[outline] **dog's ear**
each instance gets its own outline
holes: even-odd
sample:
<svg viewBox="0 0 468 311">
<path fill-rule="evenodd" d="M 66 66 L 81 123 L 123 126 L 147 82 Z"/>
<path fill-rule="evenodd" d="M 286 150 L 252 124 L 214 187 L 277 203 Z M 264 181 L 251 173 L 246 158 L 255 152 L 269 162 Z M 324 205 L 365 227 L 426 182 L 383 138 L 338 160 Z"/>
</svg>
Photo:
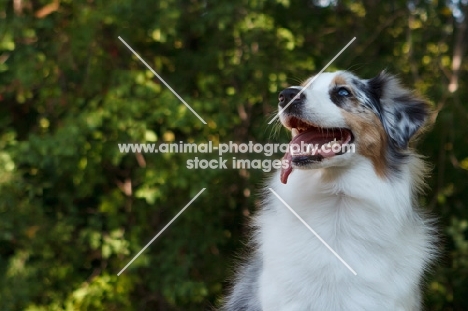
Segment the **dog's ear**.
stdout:
<svg viewBox="0 0 468 311">
<path fill-rule="evenodd" d="M 396 77 L 387 73 L 383 70 L 379 75 L 367 81 L 369 90 L 375 99 L 377 113 L 391 141 L 398 149 L 406 149 L 412 137 L 421 129 L 428 119 L 430 112 L 430 106 L 426 101 L 418 97 L 408 90 L 402 87 Z"/>
</svg>

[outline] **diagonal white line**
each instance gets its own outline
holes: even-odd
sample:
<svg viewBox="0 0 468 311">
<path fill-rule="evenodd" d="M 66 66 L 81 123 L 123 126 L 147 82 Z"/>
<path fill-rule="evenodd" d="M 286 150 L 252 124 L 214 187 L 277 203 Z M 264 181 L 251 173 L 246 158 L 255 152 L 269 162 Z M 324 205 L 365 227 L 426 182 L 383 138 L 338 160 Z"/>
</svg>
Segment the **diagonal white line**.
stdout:
<svg viewBox="0 0 468 311">
<path fill-rule="evenodd" d="M 119 36 L 118 38 L 145 66 L 163 83 L 180 101 L 194 114 L 206 125 L 207 124 L 195 111 L 192 107 L 187 104 L 181 96 L 177 93 L 175 91 L 169 84 L 165 82 L 166 81 L 148 65 L 134 50 Z"/>
<path fill-rule="evenodd" d="M 133 262 L 134 261 L 148 248 L 150 244 L 156 240 L 181 214 L 189 207 L 206 188 L 204 188 L 183 208 L 160 232 L 149 242 L 148 242 L 146 246 L 128 263 L 117 275 L 118 276 L 124 272 Z"/>
<path fill-rule="evenodd" d="M 272 188 L 267 188 L 291 211 L 311 232 L 335 255 L 356 277 L 357 273 L 336 253 L 314 230 L 293 210 Z"/>
<path fill-rule="evenodd" d="M 302 94 L 318 77 L 321 74 L 326 70 L 333 61 L 341 55 L 344 51 L 356 38 L 355 36 L 329 63 L 327 63 L 325 67 L 307 83 L 305 87 L 303 87 L 301 91 L 296 95 L 291 100 L 285 107 L 278 112 L 278 114 L 267 124 L 271 124 L 284 110 L 288 108 L 288 106 Z"/>
</svg>

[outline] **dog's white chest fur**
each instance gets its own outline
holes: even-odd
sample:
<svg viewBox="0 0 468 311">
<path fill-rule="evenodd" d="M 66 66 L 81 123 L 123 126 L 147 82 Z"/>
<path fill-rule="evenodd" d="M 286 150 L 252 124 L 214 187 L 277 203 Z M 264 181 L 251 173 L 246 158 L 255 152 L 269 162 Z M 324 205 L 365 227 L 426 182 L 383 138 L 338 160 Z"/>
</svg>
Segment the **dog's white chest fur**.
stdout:
<svg viewBox="0 0 468 311">
<path fill-rule="evenodd" d="M 262 310 L 294 311 L 317 310 L 419 310 L 419 282 L 421 273 L 428 256 L 429 243 L 424 222 L 413 210 L 411 199 L 411 190 L 407 183 L 386 183 L 373 174 L 371 165 L 365 160 L 352 169 L 331 177 L 322 176 L 322 170 L 293 172 L 287 185 L 277 182 L 278 178 L 273 179 L 272 187 L 309 225 L 357 274 L 356 276 L 273 195 L 256 221 L 258 232 L 257 241 L 262 254 L 263 266 L 259 282 L 259 293 Z"/>
</svg>

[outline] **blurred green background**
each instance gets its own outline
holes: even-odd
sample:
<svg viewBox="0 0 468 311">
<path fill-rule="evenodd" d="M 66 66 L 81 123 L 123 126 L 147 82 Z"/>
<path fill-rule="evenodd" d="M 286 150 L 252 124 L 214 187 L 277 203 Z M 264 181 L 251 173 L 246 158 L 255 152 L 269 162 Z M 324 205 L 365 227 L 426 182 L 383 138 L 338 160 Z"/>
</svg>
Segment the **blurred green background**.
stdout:
<svg viewBox="0 0 468 311">
<path fill-rule="evenodd" d="M 439 112 L 434 127 L 419 144 L 419 149 L 434 166 L 428 181 L 430 188 L 420 200 L 439 220 L 442 255 L 425 280 L 425 302 L 428 310 L 468 310 L 468 94 L 467 27 L 468 1 L 417 0 L 412 1 L 284 0 L 227 1 L 191 0 L 144 1 L 0 0 L 0 310 L 208 310 L 220 304 L 238 255 L 242 253 L 246 238 L 245 224 L 260 201 L 259 190 L 267 174 L 259 170 L 189 170 L 185 164 L 194 154 L 120 154 L 117 143 L 156 143 L 164 141 L 204 142 L 288 142 L 285 130 L 267 124 L 276 109 L 278 90 L 299 82 L 321 69 L 354 35 L 358 38 L 328 69 L 348 69 L 368 79 L 383 69 L 398 74 L 405 84 L 425 95 Z M 121 35 L 208 123 L 204 126 L 118 39 Z M 116 273 L 204 187 L 208 188 L 119 278 Z"/>
</svg>

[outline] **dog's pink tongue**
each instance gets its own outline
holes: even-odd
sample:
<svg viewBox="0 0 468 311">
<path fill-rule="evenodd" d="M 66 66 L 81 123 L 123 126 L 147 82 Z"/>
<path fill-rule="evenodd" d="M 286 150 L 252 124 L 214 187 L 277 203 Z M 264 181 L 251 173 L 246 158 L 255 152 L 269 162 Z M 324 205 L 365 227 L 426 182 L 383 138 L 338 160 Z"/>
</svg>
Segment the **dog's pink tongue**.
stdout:
<svg viewBox="0 0 468 311">
<path fill-rule="evenodd" d="M 282 164 L 281 169 L 280 179 L 283 184 L 287 184 L 287 180 L 293 169 L 291 164 L 292 158 L 291 154 L 290 153 L 289 148 L 288 146 L 288 150 L 284 156 L 282 160 Z M 286 165 L 286 169 L 285 167 Z"/>
<path fill-rule="evenodd" d="M 289 144 L 288 149 L 284 156 L 282 160 L 282 166 L 281 170 L 280 179 L 283 184 L 286 184 L 289 176 L 293 172 L 292 163 L 292 156 L 291 152 L 293 143 L 297 147 L 302 148 L 303 145 L 309 145 L 311 149 L 308 150 L 312 155 L 320 155 L 323 157 L 331 157 L 336 154 L 331 150 L 321 150 L 321 146 L 326 143 L 330 141 L 334 137 L 338 137 L 336 133 L 330 132 L 323 133 L 320 131 L 311 130 L 311 131 L 304 132 L 294 137 Z M 307 152 L 307 150 L 303 150 L 301 151 Z M 317 148 L 316 150 L 313 148 Z"/>
<path fill-rule="evenodd" d="M 292 169 L 292 164 L 291 145 L 294 144 L 299 144 L 300 146 L 301 141 L 305 141 L 305 139 L 307 135 L 300 134 L 298 135 L 292 139 L 288 146 L 288 148 L 282 160 L 282 165 L 281 170 L 280 179 L 283 184 L 287 184 L 287 181 L 289 176 L 292 172 L 293 168 Z"/>
</svg>

